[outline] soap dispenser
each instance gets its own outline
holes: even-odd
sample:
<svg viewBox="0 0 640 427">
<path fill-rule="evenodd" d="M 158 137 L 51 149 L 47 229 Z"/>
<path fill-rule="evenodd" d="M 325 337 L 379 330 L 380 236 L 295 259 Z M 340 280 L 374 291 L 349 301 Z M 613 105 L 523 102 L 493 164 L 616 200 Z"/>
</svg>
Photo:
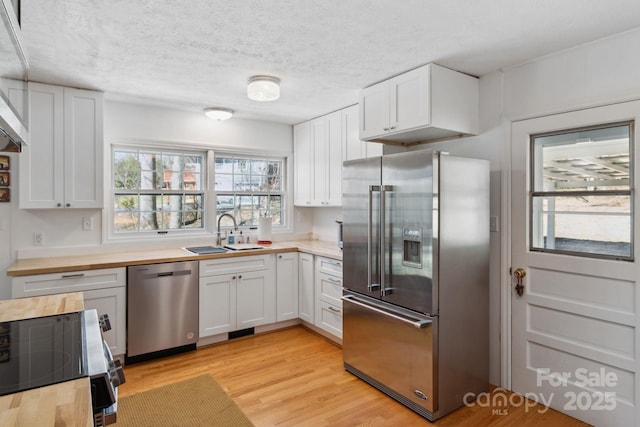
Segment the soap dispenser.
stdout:
<svg viewBox="0 0 640 427">
<path fill-rule="evenodd" d="M 227 239 L 229 244 L 234 244 L 235 242 L 235 236 L 233 235 L 233 231 L 230 231 L 229 236 L 228 234 L 228 239 Z"/>
</svg>

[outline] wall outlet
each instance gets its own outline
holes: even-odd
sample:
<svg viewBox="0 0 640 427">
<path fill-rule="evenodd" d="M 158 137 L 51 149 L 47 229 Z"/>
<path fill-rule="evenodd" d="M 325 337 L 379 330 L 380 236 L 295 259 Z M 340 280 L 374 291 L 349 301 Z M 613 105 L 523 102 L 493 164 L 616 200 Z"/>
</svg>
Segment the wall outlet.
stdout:
<svg viewBox="0 0 640 427">
<path fill-rule="evenodd" d="M 34 232 L 33 235 L 33 245 L 36 246 L 43 246 L 44 244 L 44 233 L 40 231 L 38 232 Z"/>
<path fill-rule="evenodd" d="M 89 231 L 93 230 L 93 217 L 83 217 L 82 220 L 82 227 L 84 231 Z"/>
</svg>

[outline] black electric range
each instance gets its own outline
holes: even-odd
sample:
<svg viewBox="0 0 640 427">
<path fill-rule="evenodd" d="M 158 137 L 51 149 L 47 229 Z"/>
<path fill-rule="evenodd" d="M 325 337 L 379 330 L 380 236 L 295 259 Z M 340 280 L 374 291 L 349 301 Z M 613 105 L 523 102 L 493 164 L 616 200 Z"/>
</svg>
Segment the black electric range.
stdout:
<svg viewBox="0 0 640 427">
<path fill-rule="evenodd" d="M 82 312 L 75 312 L 66 314 L 12 321 L 0 323 L 0 396 L 88 376 L 87 362 L 83 349 L 84 340 L 82 322 Z"/>
<path fill-rule="evenodd" d="M 95 426 L 102 426 L 115 422 L 117 405 L 117 386 L 125 382 L 124 374 L 120 362 L 112 357 L 108 344 L 104 341 L 100 325 L 109 325 L 108 318 L 99 319 L 96 310 L 83 311 L 0 323 L 0 395 L 5 395 L 85 377 L 89 377 Z M 104 326 L 105 331 L 111 326 Z"/>
</svg>

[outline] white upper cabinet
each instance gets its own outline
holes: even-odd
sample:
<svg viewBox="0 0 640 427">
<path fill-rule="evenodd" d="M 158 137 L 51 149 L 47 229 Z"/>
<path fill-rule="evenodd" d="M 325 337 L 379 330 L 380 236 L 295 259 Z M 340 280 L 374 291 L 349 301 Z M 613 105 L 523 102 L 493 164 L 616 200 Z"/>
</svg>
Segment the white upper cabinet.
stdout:
<svg viewBox="0 0 640 427">
<path fill-rule="evenodd" d="M 383 144 L 372 142 L 362 141 L 359 136 L 359 109 L 358 105 L 353 105 L 342 110 L 343 150 L 342 161 L 379 156 L 383 155 Z"/>
<path fill-rule="evenodd" d="M 425 141 L 441 139 L 461 135 L 472 135 L 478 133 L 479 88 L 478 79 L 434 64 L 429 64 L 364 89 L 360 92 L 360 139 L 372 141 L 390 142 L 401 144 L 412 144 Z"/>
<path fill-rule="evenodd" d="M 299 206 L 341 206 L 342 156 L 342 112 L 338 111 L 294 126 L 294 171 L 295 178 L 294 205 Z"/>
<path fill-rule="evenodd" d="M 98 209 L 103 207 L 103 94 L 97 92 L 29 82 L 30 112 L 30 144 L 24 148 L 20 158 L 20 209 L 54 208 L 94 208 Z"/>
<path fill-rule="evenodd" d="M 343 161 L 382 155 L 382 144 L 363 141 L 359 139 L 358 110 L 358 104 L 353 106 L 328 114 L 294 126 L 294 174 L 295 178 L 294 203 L 297 206 L 322 207 L 327 206 L 341 206 L 342 191 L 342 173 Z"/>
<path fill-rule="evenodd" d="M 305 122 L 294 126 L 294 174 L 295 178 L 294 187 L 294 204 L 297 206 L 311 206 L 312 167 L 313 165 L 312 159 L 311 130 L 311 126 L 310 122 Z"/>
</svg>

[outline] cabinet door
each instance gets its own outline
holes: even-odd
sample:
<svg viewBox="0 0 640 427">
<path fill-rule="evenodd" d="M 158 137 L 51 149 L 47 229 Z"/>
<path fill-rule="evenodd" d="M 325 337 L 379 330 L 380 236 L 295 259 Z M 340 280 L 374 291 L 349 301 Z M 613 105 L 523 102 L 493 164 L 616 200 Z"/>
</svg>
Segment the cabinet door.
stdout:
<svg viewBox="0 0 640 427">
<path fill-rule="evenodd" d="M 349 160 L 360 159 L 366 157 L 366 143 L 359 138 L 359 120 L 358 122 L 359 113 L 358 104 L 342 110 L 343 145 L 343 161 Z"/>
<path fill-rule="evenodd" d="M 321 300 L 337 306 L 342 306 L 342 290 L 343 286 L 341 278 L 323 273 L 319 273 L 316 278 L 315 289 L 316 287 L 316 301 Z"/>
<path fill-rule="evenodd" d="M 64 169 L 63 96 L 63 88 L 56 86 L 34 83 L 29 83 L 29 106 L 30 140 L 29 144 L 23 147 L 23 151 L 20 155 L 19 181 L 20 191 L 19 204 L 21 209 L 54 208 L 64 206 Z"/>
<path fill-rule="evenodd" d="M 360 130 L 359 135 L 361 140 L 388 133 L 390 113 L 389 87 L 388 80 L 364 89 L 360 92 L 360 100 L 359 104 L 360 114 L 360 121 L 359 119 Z"/>
<path fill-rule="evenodd" d="M 221 275 L 214 275 L 200 278 L 199 307 L 199 336 L 203 337 L 215 335 L 236 330 L 236 274 L 223 274 Z"/>
<path fill-rule="evenodd" d="M 105 289 L 86 291 L 83 292 L 84 302 L 85 309 L 96 309 L 99 316 L 104 314 L 108 315 L 111 325 L 111 330 L 103 333 L 105 339 L 108 344 L 113 355 L 120 355 L 126 353 L 126 287 L 119 287 Z"/>
<path fill-rule="evenodd" d="M 314 259 L 313 255 L 305 253 L 299 253 L 299 316 L 301 319 L 310 323 L 314 323 L 314 301 L 315 297 L 314 292 Z"/>
<path fill-rule="evenodd" d="M 103 104 L 102 93 L 78 89 L 64 88 L 65 173 L 65 207 L 80 208 L 103 208 Z"/>
<path fill-rule="evenodd" d="M 389 80 L 390 98 L 390 115 L 389 132 L 396 132 L 430 124 L 430 68 L 427 66 L 419 68 L 396 77 Z"/>
<path fill-rule="evenodd" d="M 297 206 L 311 206 L 311 186 L 313 171 L 311 136 L 310 129 L 311 129 L 309 121 L 294 126 L 294 174 L 295 178 L 294 187 L 294 204 Z"/>
<path fill-rule="evenodd" d="M 290 253 L 278 254 L 276 268 L 276 321 L 281 321 L 298 318 L 298 300 L 299 296 L 298 287 L 298 252 L 292 252 Z"/>
<path fill-rule="evenodd" d="M 276 319 L 276 307 L 275 270 L 264 270 L 266 271 L 244 272 L 238 273 L 236 281 L 236 301 L 237 305 L 236 314 L 236 329 L 240 330 L 247 328 L 265 324 L 274 323 Z"/>
<path fill-rule="evenodd" d="M 313 169 L 312 182 L 311 205 L 316 206 L 324 206 L 327 202 L 327 195 L 329 182 L 328 171 L 326 166 L 328 159 L 328 125 L 324 116 L 310 121 L 311 131 L 311 140 Z"/>
<path fill-rule="evenodd" d="M 323 301 L 318 302 L 316 317 L 317 317 L 316 326 L 332 334 L 339 338 L 342 338 L 342 334 L 343 328 L 342 324 L 343 316 L 341 306 L 337 306 Z"/>
<path fill-rule="evenodd" d="M 342 200 L 342 164 L 343 160 L 342 155 L 343 150 L 342 145 L 342 113 L 338 111 L 325 116 L 327 131 L 327 138 L 325 142 L 326 150 L 326 154 L 324 166 L 326 176 L 325 200 L 324 205 L 335 206 L 341 206 Z"/>
</svg>

